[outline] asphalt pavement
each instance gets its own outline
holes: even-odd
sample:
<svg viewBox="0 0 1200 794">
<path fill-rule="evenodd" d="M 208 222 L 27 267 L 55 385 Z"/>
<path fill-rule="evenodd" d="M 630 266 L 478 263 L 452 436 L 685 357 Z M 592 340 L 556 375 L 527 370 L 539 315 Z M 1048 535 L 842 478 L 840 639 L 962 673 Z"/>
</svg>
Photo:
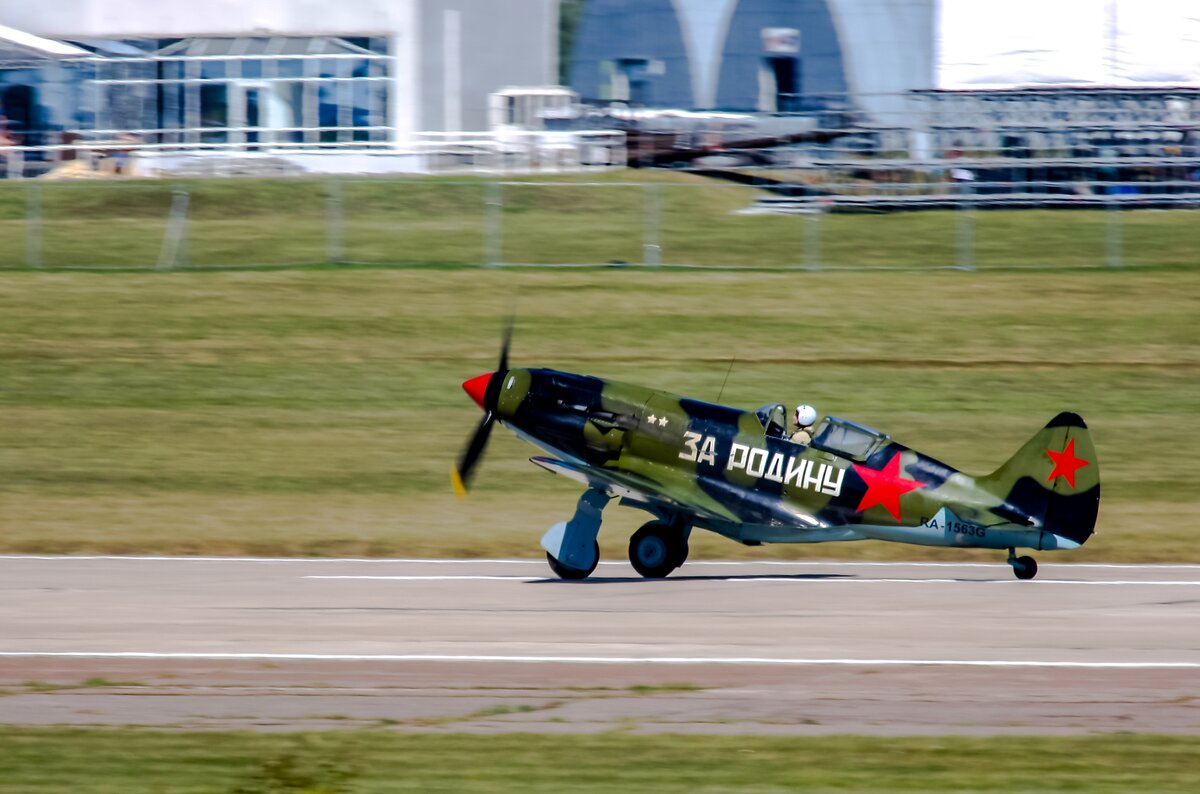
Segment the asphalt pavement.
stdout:
<svg viewBox="0 0 1200 794">
<path fill-rule="evenodd" d="M 666 580 L 642 580 L 625 562 L 604 562 L 586 582 L 562 582 L 536 560 L 304 560 L 16 556 L 0 558 L 0 701 L 0 724 L 139 724 L 175 727 L 289 729 L 375 725 L 414 730 L 655 731 L 779 734 L 1079 733 L 1126 730 L 1200 734 L 1200 566 L 1116 566 L 1043 563 L 1037 580 L 1017 582 L 1005 564 L 692 561 Z"/>
</svg>

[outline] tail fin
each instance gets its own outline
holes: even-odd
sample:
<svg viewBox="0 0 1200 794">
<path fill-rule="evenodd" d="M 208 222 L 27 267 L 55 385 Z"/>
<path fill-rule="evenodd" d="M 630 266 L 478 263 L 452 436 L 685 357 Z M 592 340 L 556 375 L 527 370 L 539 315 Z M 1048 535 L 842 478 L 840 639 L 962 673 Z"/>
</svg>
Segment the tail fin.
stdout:
<svg viewBox="0 0 1200 794">
<path fill-rule="evenodd" d="M 978 480 L 980 485 L 1003 500 L 1001 507 L 993 511 L 1019 522 L 1031 521 L 1045 530 L 1082 545 L 1093 534 L 1100 500 L 1100 468 L 1095 448 L 1085 422 L 1076 413 L 1062 412 L 1027 442 L 1015 455 L 992 474 Z"/>
</svg>

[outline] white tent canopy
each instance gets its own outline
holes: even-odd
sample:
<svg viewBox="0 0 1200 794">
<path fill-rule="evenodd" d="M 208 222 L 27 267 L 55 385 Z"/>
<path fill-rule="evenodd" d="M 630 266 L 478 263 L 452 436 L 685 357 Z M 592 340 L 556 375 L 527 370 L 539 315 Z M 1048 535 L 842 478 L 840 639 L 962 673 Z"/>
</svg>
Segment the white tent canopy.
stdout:
<svg viewBox="0 0 1200 794">
<path fill-rule="evenodd" d="M 84 57 L 91 55 L 88 51 L 77 46 L 27 33 L 10 27 L 0 25 L 0 62 L 24 61 Z"/>
<path fill-rule="evenodd" d="M 1107 87 L 1200 86 L 1200 3 L 1195 0 L 944 0 L 939 4 L 937 86 L 943 89 L 998 89 L 1019 87 L 1084 86 Z"/>
</svg>

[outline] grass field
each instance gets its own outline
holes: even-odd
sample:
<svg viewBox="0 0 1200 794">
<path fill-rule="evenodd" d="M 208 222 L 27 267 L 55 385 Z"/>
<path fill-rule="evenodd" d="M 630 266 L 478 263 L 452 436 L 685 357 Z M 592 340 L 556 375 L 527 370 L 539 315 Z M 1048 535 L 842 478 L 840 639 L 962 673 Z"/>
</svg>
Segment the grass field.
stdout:
<svg viewBox="0 0 1200 794">
<path fill-rule="evenodd" d="M 721 792 L 846 791 L 1067 792 L 1195 792 L 1200 785 L 1200 748 L 1195 738 L 1121 735 L 1087 737 L 895 738 L 859 737 L 784 738 L 608 734 L 592 736 L 499 734 L 495 735 L 409 734 L 380 731 L 302 734 L 157 732 L 133 729 L 0 728 L 0 789 L 24 793 L 79 791 L 100 794 L 137 791 L 202 792 L 489 792 Z"/>
<path fill-rule="evenodd" d="M 316 264 L 333 257 L 359 263 L 473 265 L 485 261 L 486 204 L 495 199 L 503 204 L 495 253 L 501 261 L 513 263 L 576 263 L 643 262 L 645 242 L 658 243 L 665 263 L 773 268 L 802 266 L 931 268 L 956 265 L 960 221 L 971 219 L 974 265 L 983 268 L 1089 268 L 1105 262 L 1110 221 L 1119 217 L 1122 261 L 1129 266 L 1192 267 L 1200 244 L 1200 210 L 974 212 L 937 211 L 871 216 L 824 215 L 816 216 L 739 215 L 761 192 L 680 173 L 623 171 L 576 176 L 534 177 L 496 189 L 480 178 L 293 180 L 214 180 L 173 183 L 146 181 L 0 184 L 0 231 L 11 244 L 0 248 L 0 268 L 23 268 L 30 254 L 27 236 L 32 231 L 44 267 L 146 268 L 158 262 L 173 189 L 180 186 L 189 192 L 186 258 L 189 267 Z M 32 206 L 36 223 L 26 223 Z"/>
<path fill-rule="evenodd" d="M 514 365 L 555 367 L 637 382 L 706 399 L 716 399 L 732 356 L 737 358 L 721 400 L 739 406 L 806 400 L 823 411 L 863 421 L 970 472 L 990 472 L 1060 409 L 1078 410 L 1093 426 L 1105 482 L 1098 537 L 1081 551 L 1045 557 L 1059 560 L 1200 561 L 1200 465 L 1194 451 L 1200 444 L 1200 271 L 1193 269 L 1046 272 L 810 273 L 659 272 L 616 268 L 563 271 L 327 267 L 311 269 L 165 273 L 11 272 L 0 274 L 0 550 L 25 552 L 127 552 L 340 555 L 538 555 L 539 534 L 572 511 L 578 488 L 527 463 L 534 450 L 498 430 L 468 501 L 451 495 L 446 472 L 480 416 L 458 384 L 494 366 L 500 327 L 515 301 L 520 317 L 513 346 Z M 748 549 L 709 535 L 694 540 L 693 556 L 999 559 L 999 555 L 870 543 Z M 623 559 L 628 536 L 645 518 L 635 510 L 610 508 L 600 540 L 605 557 Z"/>
</svg>

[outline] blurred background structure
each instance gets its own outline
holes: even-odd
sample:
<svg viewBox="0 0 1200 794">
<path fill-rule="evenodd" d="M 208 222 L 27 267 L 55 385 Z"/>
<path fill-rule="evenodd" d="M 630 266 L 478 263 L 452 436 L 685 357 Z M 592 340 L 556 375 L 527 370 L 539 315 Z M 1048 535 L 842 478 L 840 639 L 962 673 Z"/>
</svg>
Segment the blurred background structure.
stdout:
<svg viewBox="0 0 1200 794">
<path fill-rule="evenodd" d="M 248 10 L 229 0 L 164 5 L 148 0 L 65 0 L 49 6 L 0 2 L 0 88 L 0 173 L 9 178 L 360 175 L 454 173 L 496 176 L 662 167 L 757 189 L 753 212 L 786 213 L 892 211 L 912 209 L 1194 207 L 1200 202 L 1200 9 L 1185 0 L 777 0 L 432 0 L 259 3 Z M 655 200 L 640 200 L 643 231 L 659 224 Z M 971 229 L 960 223 L 959 247 L 972 242 Z"/>
<path fill-rule="evenodd" d="M 9 170 L 11 175 L 36 175 L 76 153 L 81 143 L 92 152 L 135 153 L 141 175 L 177 172 L 200 152 L 218 156 L 232 173 L 271 170 L 288 173 L 306 170 L 361 173 L 424 170 L 412 160 L 426 133 L 485 129 L 489 93 L 507 85 L 542 85 L 555 81 L 558 6 L 555 0 L 518 0 L 501 4 L 480 0 L 386 2 L 359 0 L 332 5 L 320 2 L 257 3 L 250 7 L 226 0 L 173 4 L 134 0 L 114 4 L 87 0 L 68 0 L 52 6 L 6 3 L 0 6 L 0 24 L 11 25 L 11 36 L 34 35 L 74 45 L 75 51 L 21 52 L 0 62 L 1 97 L 7 129 L 26 164 Z"/>
</svg>

